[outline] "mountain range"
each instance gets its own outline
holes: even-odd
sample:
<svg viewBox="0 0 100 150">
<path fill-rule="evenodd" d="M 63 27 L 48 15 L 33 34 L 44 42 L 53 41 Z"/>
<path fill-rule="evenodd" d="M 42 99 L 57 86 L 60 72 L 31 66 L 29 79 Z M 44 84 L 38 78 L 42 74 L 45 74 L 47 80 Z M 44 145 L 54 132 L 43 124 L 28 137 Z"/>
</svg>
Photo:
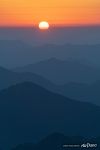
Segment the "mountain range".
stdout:
<svg viewBox="0 0 100 150">
<path fill-rule="evenodd" d="M 81 63 L 94 66 L 99 66 L 100 68 L 100 61 L 99 57 L 100 53 L 100 44 L 90 45 L 86 44 L 80 45 L 82 44 L 76 45 L 78 44 L 65 44 L 61 45 L 53 44 L 47 44 L 39 46 L 33 46 L 26 43 L 28 42 L 24 42 L 19 40 L 0 40 L 0 65 L 4 67 L 11 68 L 13 68 L 27 65 L 28 64 L 32 64 L 38 62 L 42 60 L 50 59 L 50 58 L 54 57 L 58 59 L 65 60 L 79 60 L 80 62 Z"/>
<path fill-rule="evenodd" d="M 53 58 L 47 60 L 39 62 L 40 63 L 31 64 L 27 66 L 18 68 L 13 71 L 22 72 L 28 72 L 35 73 L 41 75 L 51 81 L 56 84 L 64 84 L 70 82 L 87 83 L 92 83 L 98 80 L 100 80 L 100 69 L 86 65 L 76 61 L 64 61 Z"/>
<path fill-rule="evenodd" d="M 72 99 L 76 99 L 80 101 L 86 102 L 90 102 L 95 104 L 100 105 L 100 81 L 97 81 L 91 84 L 80 83 L 74 82 L 70 82 L 63 85 L 57 85 L 43 77 L 43 76 L 38 75 L 34 73 L 24 72 L 14 72 L 10 70 L 0 67 L 0 90 L 7 88 L 10 86 L 27 81 L 29 81 L 41 86 L 49 90 L 50 91 L 63 95 Z"/>
<path fill-rule="evenodd" d="M 87 84 L 79 83 L 71 82 L 64 85 L 60 86 L 55 89 L 57 89 L 56 92 L 68 97 L 70 97 L 72 99 L 76 99 L 80 101 L 86 102 L 90 102 L 95 104 L 100 105 L 100 80 L 97 81 L 91 84 Z"/>
<path fill-rule="evenodd" d="M 44 32 L 37 30 L 39 29 L 24 27 L 12 28 L 1 27 L 0 30 L 0 149 L 8 150 L 70 150 L 74 150 L 75 148 L 66 147 L 66 145 L 78 145 L 77 150 L 86 149 L 86 143 L 97 145 L 96 147 L 87 149 L 98 150 L 100 149 L 100 78 L 100 27 L 96 26 L 97 27 L 74 27 L 52 28 L 49 30 Z"/>
<path fill-rule="evenodd" d="M 20 83 L 26 81 L 32 81 L 32 82 L 40 85 L 44 87 L 49 88 L 49 89 L 53 87 L 54 84 L 48 80 L 41 76 L 34 73 L 27 73 L 29 72 L 21 73 L 17 73 L 2 67 L 0 67 L 0 90 L 4 89 L 8 87 L 17 83 Z"/>
<path fill-rule="evenodd" d="M 41 150 L 41 149 L 45 150 L 49 149 L 47 150 L 65 150 L 63 149 L 71 150 L 78 149 L 76 150 L 81 150 L 86 148 L 87 144 L 88 143 L 97 144 L 97 146 L 92 148 L 93 150 L 95 150 L 96 147 L 96 150 L 99 150 L 100 148 L 100 138 L 89 139 L 82 137 L 78 137 L 74 136 L 76 137 L 72 136 L 74 137 L 69 137 L 59 133 L 54 133 L 50 135 L 45 138 L 39 142 L 34 144 L 31 143 L 21 144 L 12 149 L 13 150 Z M 77 145 L 76 149 L 74 146 Z M 66 145 L 67 147 L 64 146 Z M 91 149 L 91 148 L 87 148 L 90 149 Z M 70 147 L 68 147 L 69 145 Z M 73 147 L 71 147 L 72 145 Z M 83 146 L 85 147 L 82 147 Z"/>
<path fill-rule="evenodd" d="M 76 135 L 88 137 L 92 137 L 92 136 L 96 137 L 100 135 L 99 129 L 100 127 L 100 107 L 89 103 L 85 103 L 73 100 L 70 99 L 55 93 L 51 92 L 40 86 L 30 82 L 23 82 L 25 83 L 20 83 L 3 90 L 0 93 L 0 121 L 1 119 L 0 126 L 0 141 L 2 146 L 8 148 L 9 146 L 9 148 L 18 144 L 23 143 L 29 142 L 38 141 L 45 136 L 50 134 L 54 132 L 58 132 L 66 134 L 71 136 L 72 135 Z"/>
</svg>

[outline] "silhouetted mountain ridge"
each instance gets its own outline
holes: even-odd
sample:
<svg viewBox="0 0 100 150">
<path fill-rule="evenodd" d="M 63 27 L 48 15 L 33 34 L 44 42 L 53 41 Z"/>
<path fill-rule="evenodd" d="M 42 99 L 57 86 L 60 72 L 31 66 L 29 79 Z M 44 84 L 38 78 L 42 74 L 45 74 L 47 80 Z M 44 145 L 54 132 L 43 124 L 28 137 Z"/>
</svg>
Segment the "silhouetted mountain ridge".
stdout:
<svg viewBox="0 0 100 150">
<path fill-rule="evenodd" d="M 85 101 L 94 103 L 95 104 L 100 105 L 100 89 L 99 91 L 100 87 L 100 81 L 97 81 L 91 84 L 87 84 L 75 83 L 69 83 L 58 87 L 57 92 L 65 96 L 69 97 L 73 99 L 76 99 L 82 101 L 86 102 Z"/>
<path fill-rule="evenodd" d="M 88 65 L 83 64 L 77 61 L 63 61 L 58 59 L 52 58 L 47 60 L 46 60 L 38 62 L 38 63 L 33 64 L 23 67 L 15 69 L 14 71 L 21 72 L 28 72 L 35 73 L 41 75 L 51 81 L 57 84 L 64 84 L 68 82 L 74 82 L 87 83 L 91 83 L 95 82 L 95 81 L 100 79 L 100 69 L 95 68 Z"/>
<path fill-rule="evenodd" d="M 13 149 L 14 150 L 21 150 L 19 149 L 24 150 L 41 150 L 41 149 L 45 150 L 49 149 L 47 150 L 65 150 L 63 149 L 71 150 L 69 149 L 74 150 L 74 149 L 81 150 L 85 148 L 82 148 L 83 143 L 84 145 L 88 143 L 97 144 L 97 145 L 96 149 L 99 150 L 100 146 L 100 139 L 98 138 L 93 139 L 89 139 L 82 137 L 68 137 L 63 134 L 57 133 L 53 133 L 55 134 L 52 134 L 48 136 L 36 144 L 26 144 L 20 145 Z M 64 147 L 64 145 L 71 145 L 75 146 L 73 145 L 78 145 L 78 147 L 74 148 L 76 147 Z M 95 146 L 94 148 L 91 149 L 95 150 Z M 90 149 L 89 147 L 88 149 Z"/>
<path fill-rule="evenodd" d="M 80 101 L 84 101 L 93 103 L 99 105 L 100 105 L 100 100 L 99 102 L 100 96 L 100 90 L 99 92 L 100 86 L 100 82 L 99 80 L 94 83 L 90 84 L 72 82 L 64 84 L 65 85 L 57 85 L 52 83 L 52 82 L 45 78 L 41 76 L 34 73 L 25 72 L 19 73 L 14 72 L 4 68 L 0 67 L 0 90 L 1 90 L 15 84 L 27 81 L 29 81 L 39 85 L 53 92 L 63 95 L 72 99 L 76 99 Z"/>
<path fill-rule="evenodd" d="M 67 60 L 70 58 L 74 60 L 80 60 L 80 62 L 84 63 L 84 60 L 87 62 L 85 62 L 88 66 L 89 63 L 91 66 L 99 66 L 100 68 L 100 62 L 99 57 L 100 53 L 99 48 L 100 50 L 100 44 L 91 45 L 85 44 L 83 45 L 79 44 L 65 44 L 61 45 L 53 44 L 46 44 L 42 46 L 32 46 L 28 44 L 26 43 L 28 42 L 24 42 L 16 40 L 1 40 L 0 43 L 0 64 L 5 67 L 13 68 L 18 67 L 37 62 L 54 57 L 63 60 Z"/>
<path fill-rule="evenodd" d="M 54 87 L 53 83 L 52 83 L 48 80 L 41 76 L 34 73 L 27 73 L 29 72 L 21 73 L 17 73 L 2 67 L 0 67 L 0 90 L 1 90 L 10 86 L 14 84 L 19 83 L 26 81 L 29 81 L 40 85 L 47 88 L 52 89 L 53 85 Z"/>
<path fill-rule="evenodd" d="M 51 92 L 42 87 L 37 85 L 30 82 L 25 82 L 13 86 L 0 92 L 0 118 L 1 122 L 0 135 L 1 142 L 3 146 L 9 147 L 13 146 L 17 144 L 29 142 L 32 143 L 35 139 L 35 141 L 39 141 L 39 139 L 54 132 L 59 132 L 67 134 L 68 136 L 77 135 L 87 136 L 91 137 L 92 136 L 96 136 L 100 135 L 99 131 L 100 123 L 99 119 L 100 117 L 100 107 L 93 105 L 89 103 L 84 103 L 73 100 Z"/>
</svg>

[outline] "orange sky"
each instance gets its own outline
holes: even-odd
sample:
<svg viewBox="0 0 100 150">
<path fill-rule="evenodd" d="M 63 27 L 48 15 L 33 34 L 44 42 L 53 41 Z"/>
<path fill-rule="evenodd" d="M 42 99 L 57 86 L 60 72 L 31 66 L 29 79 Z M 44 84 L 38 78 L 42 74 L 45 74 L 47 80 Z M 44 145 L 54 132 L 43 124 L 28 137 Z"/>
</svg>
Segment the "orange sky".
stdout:
<svg viewBox="0 0 100 150">
<path fill-rule="evenodd" d="M 60 24 L 65 25 L 88 24 L 100 24 L 100 0 L 0 0 L 0 26 L 19 26 L 23 25 L 27 26 L 28 25 L 39 24 L 37 23 L 43 20 L 43 21 L 47 21 L 51 24 L 59 25 Z"/>
</svg>

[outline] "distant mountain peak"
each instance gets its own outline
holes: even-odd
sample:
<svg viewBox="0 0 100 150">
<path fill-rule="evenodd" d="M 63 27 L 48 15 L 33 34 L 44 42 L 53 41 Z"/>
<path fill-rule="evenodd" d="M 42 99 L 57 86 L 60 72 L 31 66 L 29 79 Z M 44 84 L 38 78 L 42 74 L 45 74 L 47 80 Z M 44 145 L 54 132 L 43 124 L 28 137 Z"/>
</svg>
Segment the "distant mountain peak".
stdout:
<svg viewBox="0 0 100 150">
<path fill-rule="evenodd" d="M 53 57 L 47 60 L 49 62 L 63 62 L 63 61 L 55 57 Z"/>
<path fill-rule="evenodd" d="M 51 64 L 61 64 L 65 62 L 67 62 L 55 57 L 51 57 L 51 58 L 44 60 L 41 61 L 35 64 L 48 64 L 46 63 Z"/>
</svg>

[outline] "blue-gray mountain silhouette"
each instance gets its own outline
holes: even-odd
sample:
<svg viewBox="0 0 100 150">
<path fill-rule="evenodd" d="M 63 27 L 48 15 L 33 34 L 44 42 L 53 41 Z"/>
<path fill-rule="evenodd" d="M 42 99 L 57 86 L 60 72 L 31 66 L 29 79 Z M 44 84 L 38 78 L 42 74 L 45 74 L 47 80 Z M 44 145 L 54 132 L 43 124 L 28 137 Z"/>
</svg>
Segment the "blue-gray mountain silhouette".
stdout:
<svg viewBox="0 0 100 150">
<path fill-rule="evenodd" d="M 55 89 L 57 89 L 57 93 L 59 93 L 65 96 L 69 97 L 73 99 L 76 99 L 82 101 L 86 102 L 85 101 L 94 103 L 95 104 L 100 105 L 100 80 L 98 81 L 97 81 L 94 83 L 90 84 L 74 83 L 70 83 L 60 86 Z"/>
<path fill-rule="evenodd" d="M 82 148 L 82 145 L 88 143 L 97 144 L 97 147 L 92 148 L 94 150 L 97 149 L 95 150 L 99 150 L 100 146 L 100 139 L 98 138 L 93 139 L 89 139 L 81 137 L 69 137 L 59 133 L 55 133 L 53 134 L 52 134 L 48 136 L 39 142 L 35 144 L 21 144 L 12 149 L 13 150 L 42 150 L 40 149 L 45 150 L 65 150 L 63 149 L 71 150 L 75 150 L 73 149 L 80 150 L 84 150 L 84 148 Z M 75 147 L 70 148 L 72 147 L 67 148 L 69 147 L 66 147 L 65 149 L 64 145 L 68 145 L 67 146 L 71 145 L 75 146 L 73 145 L 78 145 L 75 149 Z M 90 148 L 87 149 L 92 149 L 91 148 Z"/>
<path fill-rule="evenodd" d="M 52 89 L 53 88 L 54 90 L 55 86 L 55 85 L 48 80 L 41 76 L 34 73 L 27 73 L 29 72 L 21 73 L 17 73 L 2 67 L 0 67 L 0 90 L 1 90 L 17 83 L 20 83 L 24 81 L 32 81 L 32 82 L 42 86 L 48 89 Z"/>
<path fill-rule="evenodd" d="M 30 82 L 24 82 L 11 87 L 0 92 L 0 121 L 1 119 L 0 126 L 0 140 L 2 144 L 2 146 L 10 147 L 21 143 L 37 141 L 47 135 L 53 132 L 59 132 L 64 133 L 71 136 L 72 135 L 92 136 L 99 136 L 100 134 L 99 130 L 100 124 L 100 107 L 93 105 L 89 103 L 84 103 L 69 99 L 58 94 L 53 93 L 40 86 L 37 85 Z"/>
<path fill-rule="evenodd" d="M 18 73 L 8 70 L 4 68 L 0 67 L 0 90 L 1 90 L 8 87 L 13 85 L 17 83 L 20 83 L 26 81 L 30 81 L 39 85 L 53 92 L 63 95 L 72 99 L 76 99 L 80 101 L 86 102 L 90 102 L 95 104 L 100 105 L 100 81 L 98 81 L 92 84 L 87 85 L 89 84 L 77 83 L 73 83 L 73 82 L 62 85 L 58 85 L 54 84 L 45 78 L 41 76 L 34 73 L 30 73 L 26 72 L 22 73 Z"/>
<path fill-rule="evenodd" d="M 32 72 L 43 76 L 48 79 L 57 84 L 64 84 L 68 82 L 76 82 L 80 83 L 80 82 L 84 83 L 88 83 L 95 82 L 95 81 L 100 79 L 100 69 L 95 68 L 90 66 L 85 65 L 78 62 L 72 61 L 63 61 L 53 58 L 43 61 L 39 62 L 40 63 L 33 64 L 23 67 L 20 68 L 15 70 L 15 71 L 26 72 Z"/>
<path fill-rule="evenodd" d="M 65 44 L 61 45 L 53 44 L 47 44 L 43 46 L 31 46 L 26 43 L 28 42 L 23 42 L 19 40 L 0 40 L 0 65 L 4 66 L 5 67 L 13 68 L 22 66 L 36 62 L 54 57 L 62 60 L 66 60 L 70 59 L 74 60 L 78 60 L 82 63 L 98 66 L 100 67 L 100 58 L 99 60 L 100 52 L 100 45 L 81 45 Z M 67 44 L 67 41 L 66 42 Z"/>
</svg>

